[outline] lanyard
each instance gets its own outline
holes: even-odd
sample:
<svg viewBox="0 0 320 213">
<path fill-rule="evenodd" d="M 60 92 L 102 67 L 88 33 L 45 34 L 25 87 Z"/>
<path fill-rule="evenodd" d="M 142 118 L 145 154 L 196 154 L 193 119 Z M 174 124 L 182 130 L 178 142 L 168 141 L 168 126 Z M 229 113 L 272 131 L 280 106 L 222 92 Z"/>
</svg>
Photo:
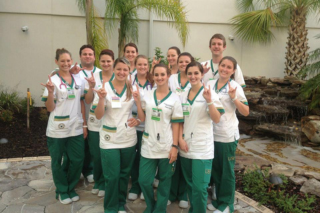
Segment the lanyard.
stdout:
<svg viewBox="0 0 320 213">
<path fill-rule="evenodd" d="M 211 67 L 213 75 L 214 76 L 218 73 L 218 69 L 217 71 L 214 71 L 213 62 L 211 58 Z"/>
</svg>

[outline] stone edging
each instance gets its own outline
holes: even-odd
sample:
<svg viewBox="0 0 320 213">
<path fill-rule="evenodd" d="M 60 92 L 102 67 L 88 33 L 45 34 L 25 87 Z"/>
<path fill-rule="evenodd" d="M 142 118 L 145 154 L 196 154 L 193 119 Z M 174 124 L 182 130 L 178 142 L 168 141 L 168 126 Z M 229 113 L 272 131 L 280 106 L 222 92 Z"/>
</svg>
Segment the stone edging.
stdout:
<svg viewBox="0 0 320 213">
<path fill-rule="evenodd" d="M 40 160 L 38 161 L 45 160 L 51 160 L 51 157 L 49 156 L 39 156 L 37 157 L 25 157 L 21 158 L 23 157 L 19 158 L 8 158 L 0 159 L 0 163 L 11 162 L 29 161 L 35 161 Z"/>
<path fill-rule="evenodd" d="M 235 196 L 238 200 L 239 199 L 244 202 L 251 206 L 260 212 L 265 213 L 272 213 L 274 212 L 265 206 L 261 205 L 259 205 L 259 203 L 244 195 L 237 191 L 235 192 Z"/>
</svg>

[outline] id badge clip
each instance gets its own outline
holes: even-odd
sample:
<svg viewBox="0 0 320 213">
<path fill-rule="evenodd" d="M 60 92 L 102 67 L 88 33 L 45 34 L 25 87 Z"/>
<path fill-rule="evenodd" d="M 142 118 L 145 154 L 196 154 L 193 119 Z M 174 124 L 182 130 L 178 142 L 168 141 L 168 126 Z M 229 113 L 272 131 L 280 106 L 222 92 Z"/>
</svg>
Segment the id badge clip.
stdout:
<svg viewBox="0 0 320 213">
<path fill-rule="evenodd" d="M 162 109 L 154 108 L 152 108 L 152 114 L 151 119 L 156 121 L 160 121 L 160 120 Z"/>
<path fill-rule="evenodd" d="M 121 108 L 121 102 L 119 97 L 115 96 L 113 97 L 112 98 L 112 108 Z"/>
<path fill-rule="evenodd" d="M 67 98 L 70 99 L 74 99 L 75 98 L 75 94 L 73 89 L 71 88 L 67 88 L 68 95 Z"/>
<path fill-rule="evenodd" d="M 189 116 L 190 114 L 190 104 L 188 103 L 182 103 L 183 115 L 184 116 Z"/>
</svg>

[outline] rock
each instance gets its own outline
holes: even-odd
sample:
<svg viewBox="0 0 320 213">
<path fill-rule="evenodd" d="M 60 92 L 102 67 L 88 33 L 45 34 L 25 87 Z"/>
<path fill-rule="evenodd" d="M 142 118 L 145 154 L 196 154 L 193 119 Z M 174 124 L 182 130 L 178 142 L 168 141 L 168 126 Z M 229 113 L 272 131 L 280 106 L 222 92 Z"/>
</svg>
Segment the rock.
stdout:
<svg viewBox="0 0 320 213">
<path fill-rule="evenodd" d="M 301 185 L 308 180 L 308 179 L 302 176 L 293 176 L 289 178 L 289 179 L 297 185 Z"/>
<path fill-rule="evenodd" d="M 319 197 L 320 197 L 320 182 L 315 179 L 310 179 L 304 183 L 300 190 L 301 192 L 308 193 L 315 195 Z"/>
<path fill-rule="evenodd" d="M 270 78 L 270 81 L 273 83 L 280 85 L 291 85 L 291 82 L 282 78 Z"/>
<path fill-rule="evenodd" d="M 1 203 L 0 204 L 0 212 L 2 213 L 3 211 L 7 206 Z"/>
<path fill-rule="evenodd" d="M 253 207 L 250 206 L 243 208 L 237 211 L 240 213 L 257 213 L 261 212 L 257 210 Z"/>
<path fill-rule="evenodd" d="M 8 206 L 3 212 L 0 213 L 13 213 L 13 212 L 15 213 L 22 212 L 21 210 L 23 206 L 23 204 L 18 204 L 20 205 L 12 205 Z"/>
<path fill-rule="evenodd" d="M 239 120 L 239 129 L 241 134 L 245 134 L 250 135 L 251 130 L 253 129 L 253 125 L 251 125 L 245 122 L 246 121 Z"/>
<path fill-rule="evenodd" d="M 284 76 L 284 80 L 292 81 L 295 80 L 299 80 L 297 77 L 293 76 Z"/>
<path fill-rule="evenodd" d="M 104 210 L 103 211 L 103 206 L 99 205 L 95 205 L 97 206 L 86 206 L 82 207 L 79 211 L 79 213 L 90 213 L 103 212 Z M 128 203 L 127 204 L 128 206 Z"/>
<path fill-rule="evenodd" d="M 276 115 L 283 114 L 289 114 L 289 110 L 287 110 L 287 109 L 280 106 L 263 105 L 257 105 L 256 108 L 257 109 L 261 112 L 263 112 L 267 114 L 278 114 Z"/>
<path fill-rule="evenodd" d="M 277 96 L 279 91 L 275 88 L 266 88 L 265 87 L 264 92 L 269 95 Z"/>
<path fill-rule="evenodd" d="M 316 116 L 315 115 L 311 116 L 306 116 L 301 119 L 302 132 L 304 132 L 306 136 L 307 136 L 309 140 L 315 143 L 320 143 L 320 116 Z"/>
<path fill-rule="evenodd" d="M 51 191 L 53 192 L 43 194 L 40 196 L 35 196 L 29 199 L 25 202 L 26 204 L 35 205 L 47 206 L 51 204 L 57 203 L 57 200 L 55 198 L 56 194 L 55 191 Z"/>
<path fill-rule="evenodd" d="M 272 169 L 273 170 L 269 171 L 275 174 L 282 174 L 288 177 L 292 177 L 296 171 L 291 168 L 289 168 L 281 164 L 272 163 L 272 165 L 271 163 Z"/>
<path fill-rule="evenodd" d="M 267 83 L 271 80 L 264 77 L 263 76 L 260 80 L 262 85 L 267 85 Z"/>
<path fill-rule="evenodd" d="M 293 86 L 298 85 L 302 85 L 306 83 L 306 81 L 302 80 L 293 80 L 289 82 L 293 83 L 292 84 L 292 86 L 295 85 Z"/>
<path fill-rule="evenodd" d="M 303 175 L 307 177 L 316 179 L 320 181 L 320 173 L 308 171 L 305 171 Z"/>
<path fill-rule="evenodd" d="M 299 92 L 298 90 L 290 89 L 281 89 L 280 94 L 281 97 L 292 98 L 292 99 L 297 97 L 299 93 Z"/>
<path fill-rule="evenodd" d="M 3 192 L 15 189 L 15 188 L 19 188 L 19 187 L 27 185 L 28 181 L 29 180 L 20 179 L 14 180 L 7 178 L 9 179 L 1 179 L 0 182 L 0 188 L 2 192 Z"/>
<path fill-rule="evenodd" d="M 24 205 L 21 210 L 21 212 L 26 213 L 43 213 L 45 209 L 45 207 L 44 206 L 34 205 Z"/>
<path fill-rule="evenodd" d="M 0 170 L 4 170 L 8 169 L 9 165 L 10 167 L 10 162 L 2 162 L 4 163 L 0 163 Z"/>
<path fill-rule="evenodd" d="M 8 143 L 8 139 L 5 138 L 1 138 L 0 140 L 0 144 L 4 144 Z"/>
<path fill-rule="evenodd" d="M 23 201 L 23 198 L 21 198 L 29 192 L 33 190 L 33 189 L 27 186 L 23 186 L 18 188 L 17 188 L 11 191 L 7 191 L 2 194 L 2 198 L 1 201 L 2 203 L 7 205 L 12 204 L 18 203 Z"/>
<path fill-rule="evenodd" d="M 269 81 L 267 84 L 268 87 L 273 87 L 277 85 Z"/>
<path fill-rule="evenodd" d="M 246 76 L 244 76 L 244 78 L 246 85 L 255 85 L 257 83 L 253 78 Z"/>
<path fill-rule="evenodd" d="M 38 191 L 50 191 L 53 187 L 54 185 L 53 180 L 34 180 L 29 182 L 28 186 Z"/>
</svg>

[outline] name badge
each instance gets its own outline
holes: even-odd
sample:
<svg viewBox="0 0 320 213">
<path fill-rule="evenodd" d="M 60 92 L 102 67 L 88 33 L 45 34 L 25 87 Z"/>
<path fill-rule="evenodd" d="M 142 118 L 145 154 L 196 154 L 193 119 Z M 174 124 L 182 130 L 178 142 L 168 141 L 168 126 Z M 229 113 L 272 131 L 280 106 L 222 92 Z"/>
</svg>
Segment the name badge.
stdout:
<svg viewBox="0 0 320 213">
<path fill-rule="evenodd" d="M 112 98 L 112 108 L 121 108 L 121 102 L 119 97 L 115 96 L 113 97 Z"/>
<path fill-rule="evenodd" d="M 184 116 L 189 116 L 190 114 L 190 104 L 188 103 L 182 103 L 183 115 Z"/>
<path fill-rule="evenodd" d="M 152 108 L 152 112 L 151 119 L 156 121 L 160 121 L 161 113 L 162 113 L 162 109 L 154 108 Z"/>
<path fill-rule="evenodd" d="M 68 97 L 66 98 L 70 99 L 74 99 L 75 98 L 75 94 L 73 89 L 71 88 L 67 88 L 68 93 Z"/>
<path fill-rule="evenodd" d="M 178 93 L 182 93 L 186 90 L 180 88 L 176 88 L 176 92 Z"/>
</svg>

